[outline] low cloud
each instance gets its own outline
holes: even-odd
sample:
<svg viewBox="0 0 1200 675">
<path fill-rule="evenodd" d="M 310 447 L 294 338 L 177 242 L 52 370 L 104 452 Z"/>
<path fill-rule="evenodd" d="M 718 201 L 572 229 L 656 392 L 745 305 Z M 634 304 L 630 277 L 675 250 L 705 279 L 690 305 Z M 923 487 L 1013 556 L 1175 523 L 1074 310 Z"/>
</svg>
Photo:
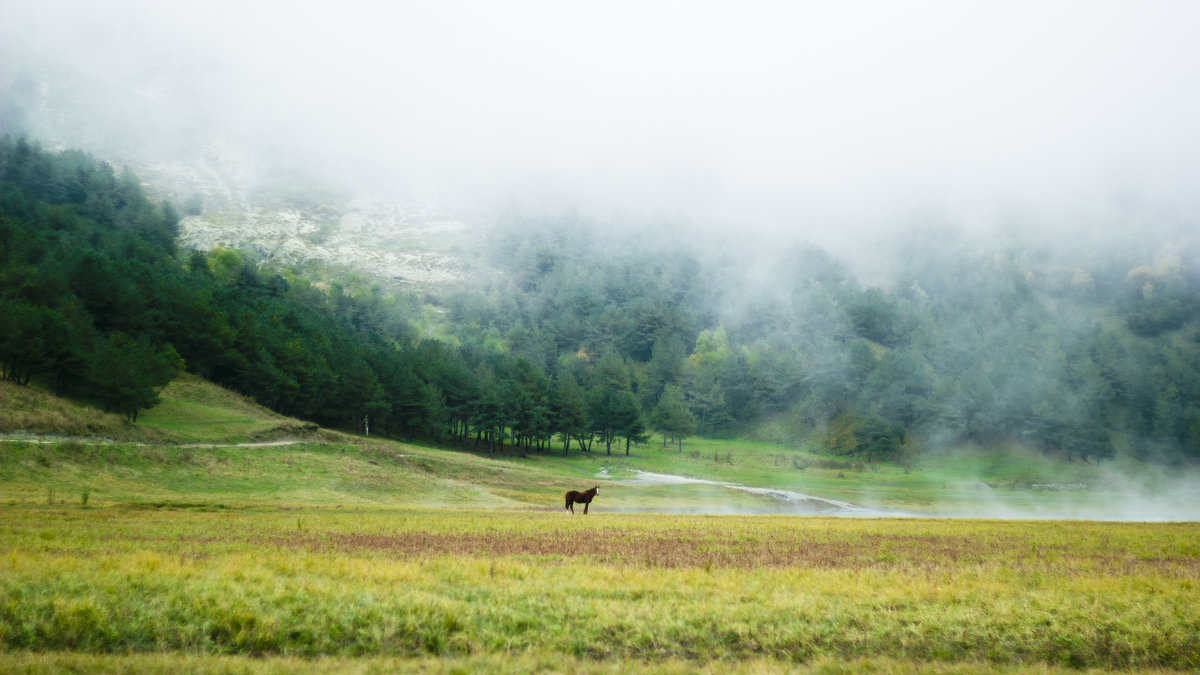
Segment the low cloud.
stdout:
<svg viewBox="0 0 1200 675">
<path fill-rule="evenodd" d="M 882 229 L 900 227 L 912 213 L 940 212 L 969 227 L 1003 227 L 1005 217 L 1020 212 L 1069 228 L 1092 213 L 1136 202 L 1196 214 L 1195 186 L 1200 173 L 1200 85 L 1191 70 L 1200 53 L 1192 34 L 1200 8 L 1187 2 L 1022 2 L 983 7 L 930 2 L 822 4 L 614 3 L 588 8 L 541 2 L 432 4 L 217 2 L 188 5 L 129 0 L 98 4 L 52 0 L 5 8 L 4 41 L 102 84 L 152 115 L 168 115 L 201 139 L 178 147 L 196 151 L 215 138 L 246 145 L 274 159 L 283 154 L 360 184 L 474 204 L 504 202 L 571 204 L 603 213 L 618 209 L 687 216 L 690 222 L 860 243 Z M 131 119 L 123 130 L 133 146 L 144 126 Z"/>
</svg>

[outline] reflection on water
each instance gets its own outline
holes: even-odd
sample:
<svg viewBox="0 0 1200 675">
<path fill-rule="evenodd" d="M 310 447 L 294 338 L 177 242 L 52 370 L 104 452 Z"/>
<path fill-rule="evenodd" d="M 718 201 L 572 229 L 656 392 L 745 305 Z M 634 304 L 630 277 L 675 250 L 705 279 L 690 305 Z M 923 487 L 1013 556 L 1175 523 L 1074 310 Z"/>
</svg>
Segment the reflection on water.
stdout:
<svg viewBox="0 0 1200 675">
<path fill-rule="evenodd" d="M 789 490 L 747 486 L 737 483 L 634 470 L 630 479 L 615 480 L 605 467 L 600 469 L 599 478 L 634 487 L 694 484 L 738 491 L 766 498 L 759 507 L 713 499 L 706 501 L 690 500 L 683 506 L 675 508 L 645 508 L 628 510 L 705 514 L 787 514 L 856 517 L 931 517 L 962 518 L 1163 522 L 1200 521 L 1200 503 L 1196 480 L 1188 478 L 1148 496 L 1144 490 L 1115 490 L 1110 494 L 1092 495 L 1090 500 L 1076 498 L 1071 495 L 1039 495 L 1038 502 L 1030 499 L 1031 492 L 1003 496 L 981 491 L 964 500 L 950 501 L 923 512 L 911 512 L 864 506 Z"/>
<path fill-rule="evenodd" d="M 634 470 L 632 479 L 615 481 L 624 485 L 643 486 L 695 484 L 715 486 L 769 498 L 770 504 L 761 509 L 739 509 L 728 504 L 714 503 L 708 504 L 690 504 L 680 511 L 691 513 L 726 513 L 737 512 L 782 513 L 806 513 L 810 514 L 852 517 L 910 517 L 916 514 L 865 507 L 842 501 L 818 497 L 795 491 L 772 488 L 753 487 L 731 482 L 707 480 L 676 475 Z M 606 468 L 601 468 L 597 476 L 602 479 L 612 479 Z"/>
</svg>

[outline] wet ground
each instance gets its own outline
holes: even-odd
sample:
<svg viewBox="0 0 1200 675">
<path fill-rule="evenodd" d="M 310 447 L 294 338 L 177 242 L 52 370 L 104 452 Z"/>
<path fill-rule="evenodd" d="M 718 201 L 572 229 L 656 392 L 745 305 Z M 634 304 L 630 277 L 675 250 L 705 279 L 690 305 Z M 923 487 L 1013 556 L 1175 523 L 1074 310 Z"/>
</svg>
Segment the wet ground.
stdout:
<svg viewBox="0 0 1200 675">
<path fill-rule="evenodd" d="M 875 508 L 811 495 L 791 490 L 748 486 L 737 483 L 694 478 L 677 475 L 634 470 L 632 478 L 614 481 L 623 485 L 648 487 L 652 486 L 689 484 L 714 486 L 764 497 L 762 513 L 792 513 L 852 517 L 912 517 L 918 515 L 901 511 Z M 725 505 L 713 503 L 710 513 L 727 513 L 730 509 Z M 689 506 L 686 511 L 690 513 L 706 513 L 704 507 Z M 606 470 L 602 470 L 598 477 L 611 480 Z"/>
</svg>

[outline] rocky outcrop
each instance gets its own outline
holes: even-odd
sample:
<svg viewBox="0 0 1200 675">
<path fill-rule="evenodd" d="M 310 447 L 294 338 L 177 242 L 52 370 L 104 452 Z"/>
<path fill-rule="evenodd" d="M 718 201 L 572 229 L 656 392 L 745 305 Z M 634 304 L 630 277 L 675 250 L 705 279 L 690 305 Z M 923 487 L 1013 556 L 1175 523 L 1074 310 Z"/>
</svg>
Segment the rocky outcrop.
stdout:
<svg viewBox="0 0 1200 675">
<path fill-rule="evenodd" d="M 403 210 L 397 206 L 360 198 L 351 201 L 338 216 L 325 209 L 280 208 L 276 209 L 254 208 L 242 213 L 226 212 L 185 217 L 181 223 L 181 246 L 204 250 L 220 247 L 252 251 L 266 259 L 286 264 L 294 264 L 315 261 L 334 266 L 345 266 L 381 279 L 427 287 L 450 283 L 461 279 L 464 265 L 461 256 L 469 233 L 466 223 L 429 212 Z"/>
</svg>

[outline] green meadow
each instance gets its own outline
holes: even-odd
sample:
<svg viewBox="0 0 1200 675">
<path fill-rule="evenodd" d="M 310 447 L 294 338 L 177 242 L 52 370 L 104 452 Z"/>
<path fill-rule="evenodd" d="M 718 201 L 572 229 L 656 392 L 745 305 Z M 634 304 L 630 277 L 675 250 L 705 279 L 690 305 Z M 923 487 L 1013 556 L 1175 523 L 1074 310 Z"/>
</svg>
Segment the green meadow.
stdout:
<svg viewBox="0 0 1200 675">
<path fill-rule="evenodd" d="M 1200 667 L 1200 524 L 920 517 L 842 518 L 727 485 L 766 487 L 928 516 L 969 508 L 980 491 L 1009 506 L 1058 507 L 1065 499 L 1094 503 L 1121 496 L 1095 465 L 1049 466 L 1015 448 L 1001 459 L 967 452 L 922 467 L 839 465 L 796 449 L 737 441 L 691 441 L 680 450 L 649 444 L 631 453 L 509 456 L 430 448 L 309 429 L 195 380 L 168 390 L 165 403 L 116 440 L 46 429 L 0 444 L 0 670 L 12 672 L 697 672 L 1046 672 L 1092 670 L 1194 671 Z M 600 485 L 590 516 L 563 512 L 562 492 Z M 1084 495 L 1028 489 L 1035 481 L 1094 482 Z M 667 474 L 710 482 L 654 483 L 638 472 Z M 65 405 L 62 424 L 79 425 L 88 412 Z"/>
<path fill-rule="evenodd" d="M 1200 527 L 1194 524 L 1124 524 L 1084 522 L 616 514 L 574 517 L 547 511 L 418 509 L 347 506 L 229 507 L 179 504 L 99 507 L 6 506 L 0 534 L 0 641 L 11 659 L 53 655 L 87 664 L 106 658 L 174 655 L 181 659 L 246 656 L 273 659 L 341 659 L 492 660 L 510 657 L 522 663 L 576 663 L 596 670 L 617 663 L 655 665 L 675 661 L 723 668 L 754 663 L 785 669 L 827 662 L 1038 667 L 1193 670 L 1200 666 Z"/>
</svg>

